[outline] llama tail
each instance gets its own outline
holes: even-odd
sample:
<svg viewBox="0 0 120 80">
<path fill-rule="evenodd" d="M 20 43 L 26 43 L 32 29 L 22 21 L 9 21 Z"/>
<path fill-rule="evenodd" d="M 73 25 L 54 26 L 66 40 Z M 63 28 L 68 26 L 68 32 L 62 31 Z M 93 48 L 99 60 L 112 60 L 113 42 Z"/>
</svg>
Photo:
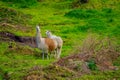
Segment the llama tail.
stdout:
<svg viewBox="0 0 120 80">
<path fill-rule="evenodd" d="M 56 40 L 62 47 L 63 41 L 61 38 L 62 37 L 57 37 Z"/>
</svg>

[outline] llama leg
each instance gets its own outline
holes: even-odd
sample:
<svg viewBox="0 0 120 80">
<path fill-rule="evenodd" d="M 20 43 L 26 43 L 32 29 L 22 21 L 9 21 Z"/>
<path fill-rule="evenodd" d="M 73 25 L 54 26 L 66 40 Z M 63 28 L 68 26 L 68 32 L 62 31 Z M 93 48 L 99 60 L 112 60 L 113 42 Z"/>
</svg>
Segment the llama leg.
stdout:
<svg viewBox="0 0 120 80">
<path fill-rule="evenodd" d="M 54 54 L 54 58 L 58 57 L 57 56 L 57 49 L 55 49 Z"/>
<path fill-rule="evenodd" d="M 49 59 L 51 59 L 52 50 L 49 55 Z"/>
<path fill-rule="evenodd" d="M 47 59 L 49 59 L 49 54 L 47 52 Z"/>
<path fill-rule="evenodd" d="M 49 59 L 48 54 L 47 55 L 47 59 Z"/>
<path fill-rule="evenodd" d="M 54 58 L 58 58 L 57 57 L 58 50 L 56 48 L 53 53 L 54 53 L 53 56 Z"/>
<path fill-rule="evenodd" d="M 45 51 L 43 49 L 42 54 L 42 59 L 46 58 L 45 57 Z"/>
<path fill-rule="evenodd" d="M 44 59 L 44 50 L 42 53 L 42 59 Z"/>
<path fill-rule="evenodd" d="M 50 60 L 53 55 L 54 51 L 51 51 L 49 55 L 49 58 Z"/>
<path fill-rule="evenodd" d="M 58 48 L 57 57 L 58 60 L 60 57 L 61 52 L 61 48 L 62 47 Z"/>
<path fill-rule="evenodd" d="M 56 58 L 58 58 L 59 50 L 59 48 L 57 48 L 56 54 Z"/>
<path fill-rule="evenodd" d="M 49 55 L 48 51 L 46 51 L 47 59 L 49 59 Z"/>
</svg>

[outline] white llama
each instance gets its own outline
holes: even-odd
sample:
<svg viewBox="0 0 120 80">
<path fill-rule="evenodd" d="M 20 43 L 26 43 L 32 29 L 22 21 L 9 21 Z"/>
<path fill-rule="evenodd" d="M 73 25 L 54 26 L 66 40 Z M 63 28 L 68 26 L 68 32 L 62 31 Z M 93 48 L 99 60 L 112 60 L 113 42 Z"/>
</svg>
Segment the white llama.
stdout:
<svg viewBox="0 0 120 80">
<path fill-rule="evenodd" d="M 50 54 L 53 50 L 54 52 L 57 47 L 57 42 L 55 40 L 48 38 L 42 38 L 41 33 L 39 26 L 36 26 L 36 40 L 37 48 L 38 48 L 42 50 L 42 57 L 44 60 L 44 56 L 46 52 L 47 54 L 47 60 L 48 58 L 48 52 L 50 52 Z"/>
<path fill-rule="evenodd" d="M 49 31 L 46 31 L 46 33 L 47 37 L 52 39 L 56 41 L 57 43 L 57 53 L 56 57 L 59 58 L 60 58 L 61 51 L 62 49 L 63 41 L 61 37 L 55 35 L 51 35 L 53 34 Z"/>
</svg>

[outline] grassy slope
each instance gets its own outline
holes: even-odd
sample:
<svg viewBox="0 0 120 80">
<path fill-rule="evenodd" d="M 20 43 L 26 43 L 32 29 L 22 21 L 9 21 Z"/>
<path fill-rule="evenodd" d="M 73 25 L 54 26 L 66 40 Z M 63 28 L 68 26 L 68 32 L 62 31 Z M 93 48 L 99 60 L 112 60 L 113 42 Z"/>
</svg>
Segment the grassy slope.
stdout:
<svg viewBox="0 0 120 80">
<path fill-rule="evenodd" d="M 109 1 L 103 0 L 106 3 L 104 3 L 100 0 L 91 0 L 88 4 L 84 4 L 80 6 L 79 6 L 81 10 L 79 11 L 77 8 L 76 13 L 72 13 L 72 9 L 73 10 L 69 5 L 71 4 L 71 0 L 66 0 L 68 1 L 59 2 L 55 2 L 49 1 L 41 2 L 29 8 L 17 8 L 12 5 L 7 6 L 9 4 L 0 2 L 0 4 L 16 9 L 15 10 L 23 12 L 25 14 L 29 14 L 33 16 L 31 20 L 27 23 L 27 25 L 31 25 L 33 27 L 27 27 L 30 29 L 29 32 L 29 34 L 26 30 L 23 34 L 22 30 L 14 32 L 14 34 L 20 35 L 34 36 L 35 34 L 35 25 L 40 23 L 42 31 L 42 35 L 45 36 L 45 31 L 47 30 L 51 30 L 53 33 L 62 37 L 64 41 L 64 44 L 61 56 L 63 57 L 68 55 L 76 50 L 76 46 L 80 46 L 81 42 L 86 36 L 86 35 L 90 33 L 92 34 L 101 35 L 101 37 L 108 36 L 117 38 L 118 42 L 119 43 L 120 43 L 120 39 L 119 35 L 120 29 L 120 18 L 119 20 L 120 15 L 119 13 L 120 1 L 118 0 L 119 1 L 107 0 Z M 37 57 L 34 55 L 27 55 L 30 53 L 38 53 L 39 51 L 38 49 L 37 51 L 28 47 L 22 48 L 24 47 L 21 47 L 23 51 L 17 50 L 15 45 L 14 49 L 15 47 L 14 51 L 9 50 L 8 47 L 9 43 L 0 43 L 0 56 L 1 56 L 0 60 L 0 64 L 2 64 L 0 67 L 3 71 L 4 72 L 8 72 L 6 73 L 12 74 L 12 79 L 16 79 L 25 74 L 24 69 L 26 70 L 30 68 L 35 65 L 41 65 L 45 66 L 49 64 L 55 60 L 42 60 Z M 79 14 L 82 16 L 87 15 L 90 17 L 74 17 Z M 89 79 L 89 75 L 87 78 L 85 75 L 85 78 Z M 24 55 L 24 53 L 29 53 L 26 55 Z M 91 80 L 92 78 L 94 79 L 96 77 L 92 77 Z M 102 77 L 104 75 L 103 73 Z M 27 50 L 28 52 L 25 51 Z M 65 15 L 66 13 L 66 17 Z"/>
</svg>

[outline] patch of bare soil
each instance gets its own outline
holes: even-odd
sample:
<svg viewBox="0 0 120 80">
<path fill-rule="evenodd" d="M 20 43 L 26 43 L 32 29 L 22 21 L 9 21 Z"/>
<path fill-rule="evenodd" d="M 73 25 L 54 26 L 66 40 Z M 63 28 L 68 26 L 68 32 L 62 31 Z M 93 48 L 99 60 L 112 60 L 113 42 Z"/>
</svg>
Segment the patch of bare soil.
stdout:
<svg viewBox="0 0 120 80">
<path fill-rule="evenodd" d="M 30 69 L 30 71 L 28 71 L 28 75 L 24 76 L 24 80 L 62 80 L 63 78 L 67 80 L 71 80 L 72 76 L 75 75 L 74 72 L 73 72 L 70 70 L 64 67 L 59 66 L 55 65 L 51 65 L 47 67 L 44 67 L 44 68 L 40 66 L 36 66 Z"/>
<path fill-rule="evenodd" d="M 0 32 L 0 42 L 5 41 L 11 41 L 18 42 L 24 45 L 27 45 L 31 47 L 36 47 L 35 38 L 36 37 L 27 37 L 17 36 L 9 32 Z"/>
<path fill-rule="evenodd" d="M 0 29 L 4 31 L 5 30 L 9 29 L 16 30 L 20 30 L 26 32 L 29 30 L 30 32 L 29 27 L 28 29 L 26 25 L 26 27 L 20 24 L 15 24 L 17 25 L 13 24 L 4 22 L 2 23 L 0 23 Z"/>
</svg>

